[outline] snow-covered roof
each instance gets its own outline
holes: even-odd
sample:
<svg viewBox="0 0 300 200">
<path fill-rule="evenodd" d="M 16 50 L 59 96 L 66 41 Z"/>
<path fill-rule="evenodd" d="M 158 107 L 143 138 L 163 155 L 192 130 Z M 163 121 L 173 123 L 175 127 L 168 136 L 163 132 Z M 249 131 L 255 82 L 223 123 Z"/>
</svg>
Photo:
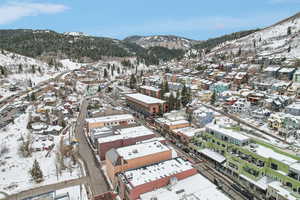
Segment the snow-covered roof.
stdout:
<svg viewBox="0 0 300 200">
<path fill-rule="evenodd" d="M 94 118 L 90 118 L 86 119 L 86 122 L 91 123 L 104 123 L 116 121 L 129 120 L 134 120 L 134 119 L 133 115 L 129 114 L 122 114 L 120 115 L 113 115 L 101 117 Z"/>
<path fill-rule="evenodd" d="M 225 161 L 226 159 L 225 157 L 220 154 L 209 149 L 205 148 L 206 149 L 199 150 L 199 152 L 218 162 L 219 163 L 221 163 Z"/>
<path fill-rule="evenodd" d="M 117 130 L 117 134 L 118 132 L 119 134 L 111 136 L 100 138 L 98 139 L 98 143 L 104 143 L 118 140 L 130 138 L 134 138 L 149 135 L 154 135 L 154 132 L 151 130 L 143 126 L 138 126 L 136 127 L 128 128 Z"/>
<path fill-rule="evenodd" d="M 178 158 L 173 159 L 165 161 L 151 165 L 140 168 L 127 171 L 121 174 L 122 180 L 124 181 L 128 180 L 129 183 L 126 185 L 129 187 L 133 187 L 133 188 L 146 183 L 151 182 L 162 179 L 162 178 L 171 176 L 182 172 L 185 171 L 193 169 L 192 165 L 190 162 L 178 157 Z M 126 180 L 123 180 L 125 176 Z"/>
<path fill-rule="evenodd" d="M 211 123 L 209 124 L 207 124 L 206 127 L 211 130 L 216 131 L 223 134 L 224 135 L 226 135 L 228 137 L 233 138 L 240 141 L 246 141 L 250 139 L 249 137 L 242 134 L 238 132 L 236 132 L 232 130 L 223 128 L 215 124 Z"/>
<path fill-rule="evenodd" d="M 283 68 L 278 71 L 281 73 L 289 73 L 294 71 L 296 69 L 294 68 Z"/>
<path fill-rule="evenodd" d="M 298 161 L 290 157 L 283 154 L 278 153 L 273 150 L 273 149 L 265 147 L 266 146 L 259 145 L 257 144 L 256 148 L 255 146 L 256 154 L 257 154 L 265 158 L 270 158 L 275 159 L 286 164 L 286 165 L 290 165 L 296 163 Z"/>
<path fill-rule="evenodd" d="M 139 93 L 136 93 L 132 94 L 127 94 L 124 96 L 132 98 L 143 103 L 148 104 L 161 104 L 166 102 L 162 100 L 160 100 L 160 99 L 145 95 Z"/>
<path fill-rule="evenodd" d="M 218 190 L 216 186 L 207 179 L 201 175 L 199 174 L 195 174 L 197 175 L 194 175 L 179 181 L 175 184 L 170 187 L 166 187 L 140 195 L 140 199 L 143 200 L 150 200 L 154 198 L 152 197 L 155 197 L 160 200 L 180 200 L 184 199 L 189 200 L 203 199 L 208 200 L 215 200 L 220 199 L 225 200 L 229 200 L 229 198 L 219 190 Z"/>
<path fill-rule="evenodd" d="M 266 68 L 262 71 L 267 72 L 275 72 L 279 70 L 281 68 L 278 66 L 270 66 Z"/>
<path fill-rule="evenodd" d="M 160 89 L 155 87 L 149 86 L 141 86 L 140 88 L 148 90 L 157 92 L 161 90 Z"/>
<path fill-rule="evenodd" d="M 119 148 L 115 151 L 126 160 L 128 160 L 140 157 L 144 157 L 149 155 L 163 152 L 167 151 L 171 151 L 170 150 L 169 148 L 158 141 L 152 141 L 154 142 L 150 142 L 133 145 Z"/>
<path fill-rule="evenodd" d="M 202 129 L 198 129 L 191 127 L 183 127 L 185 128 L 174 129 L 173 132 L 178 133 L 180 133 L 188 137 L 193 137 L 195 134 L 200 132 L 201 130 Z"/>
</svg>

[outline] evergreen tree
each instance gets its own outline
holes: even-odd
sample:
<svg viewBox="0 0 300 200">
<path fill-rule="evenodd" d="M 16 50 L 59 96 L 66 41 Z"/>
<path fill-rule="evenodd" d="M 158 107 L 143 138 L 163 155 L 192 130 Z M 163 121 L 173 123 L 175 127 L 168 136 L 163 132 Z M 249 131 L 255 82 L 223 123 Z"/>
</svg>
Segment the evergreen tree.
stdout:
<svg viewBox="0 0 300 200">
<path fill-rule="evenodd" d="M 32 177 L 36 183 L 39 183 L 43 181 L 43 173 L 37 160 L 35 158 L 32 168 L 30 169 L 30 173 Z"/>
<path fill-rule="evenodd" d="M 98 87 L 98 92 L 101 92 L 102 89 L 100 85 Z"/>
<path fill-rule="evenodd" d="M 31 101 L 36 101 L 36 98 L 35 93 L 31 93 Z"/>
<path fill-rule="evenodd" d="M 289 46 L 288 49 L 288 54 L 291 50 L 291 46 Z"/>
<path fill-rule="evenodd" d="M 40 65 L 38 68 L 38 71 L 41 75 L 42 73 L 42 71 Z"/>
<path fill-rule="evenodd" d="M 23 69 L 22 64 L 19 64 L 18 71 L 19 73 L 23 72 Z"/>
<path fill-rule="evenodd" d="M 105 67 L 104 72 L 104 73 L 103 77 L 106 78 L 108 77 L 107 69 Z"/>
<path fill-rule="evenodd" d="M 215 105 L 216 99 L 216 92 L 214 91 L 210 99 L 210 103 L 211 105 Z"/>
<path fill-rule="evenodd" d="M 242 50 L 240 47 L 238 51 L 238 56 L 241 56 Z"/>
<path fill-rule="evenodd" d="M 171 92 L 168 100 L 169 108 L 170 111 L 174 110 L 176 105 L 176 102 L 174 97 L 173 92 Z"/>
<path fill-rule="evenodd" d="M 117 71 L 117 73 L 120 74 L 120 68 L 118 66 Z"/>
<path fill-rule="evenodd" d="M 291 27 L 288 27 L 287 30 L 287 35 L 290 35 L 291 33 Z"/>
<path fill-rule="evenodd" d="M 179 110 L 181 109 L 181 102 L 179 89 L 176 93 L 176 109 Z"/>
<path fill-rule="evenodd" d="M 188 90 L 185 84 L 184 84 L 183 88 L 181 92 L 181 102 L 183 106 L 186 106 L 187 105 L 189 101 L 189 97 Z"/>
<path fill-rule="evenodd" d="M 169 89 L 168 81 L 165 81 L 164 88 L 164 89 L 167 94 L 170 90 Z"/>
<path fill-rule="evenodd" d="M 130 82 L 129 84 L 131 89 L 137 88 L 136 87 L 136 83 L 137 81 L 133 73 L 132 75 L 131 73 Z"/>
<path fill-rule="evenodd" d="M 32 65 L 31 68 L 32 73 L 35 74 L 36 70 L 35 69 L 35 65 Z"/>
</svg>

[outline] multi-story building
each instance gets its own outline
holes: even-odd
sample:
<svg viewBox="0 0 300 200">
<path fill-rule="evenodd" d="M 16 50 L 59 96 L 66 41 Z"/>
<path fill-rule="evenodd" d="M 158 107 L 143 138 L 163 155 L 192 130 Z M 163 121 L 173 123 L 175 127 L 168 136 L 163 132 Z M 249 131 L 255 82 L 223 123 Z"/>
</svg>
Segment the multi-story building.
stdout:
<svg viewBox="0 0 300 200">
<path fill-rule="evenodd" d="M 150 165 L 139 168 L 126 171 L 118 174 L 118 189 L 121 199 L 131 200 L 135 200 L 139 199 L 142 194 L 153 191 L 160 188 L 164 187 L 173 182 L 187 178 L 197 174 L 197 169 L 193 168 L 191 163 L 178 157 L 178 158 L 173 159 Z"/>
<path fill-rule="evenodd" d="M 250 138 L 243 133 L 243 132 L 231 130 L 218 125 L 219 124 L 211 124 L 207 127 L 206 132 L 200 134 L 194 138 L 190 146 L 196 153 L 203 151 L 203 149 L 208 149 L 215 152 L 220 157 L 224 157 L 225 161 L 222 165 L 215 161 L 217 167 L 225 173 L 232 177 L 236 182 L 242 185 L 249 190 L 253 194 L 259 198 L 266 198 L 269 185 L 275 181 L 280 181 L 280 187 L 296 198 L 300 198 L 300 157 L 291 154 L 285 151 L 257 139 Z M 215 155 L 211 160 L 216 160 Z M 206 154 L 206 156 L 211 156 L 210 154 Z M 275 197 L 272 199 L 281 199 Z"/>
<path fill-rule="evenodd" d="M 133 93 L 135 94 L 129 94 L 125 95 L 127 104 L 130 108 L 144 115 L 145 116 L 151 116 L 166 112 L 168 110 L 168 106 L 166 102 L 160 99 L 152 97 L 143 94 L 137 93 Z"/>
<path fill-rule="evenodd" d="M 157 98 L 160 98 L 160 89 L 155 87 L 149 86 L 140 86 L 140 91 L 142 94 Z"/>
<path fill-rule="evenodd" d="M 86 119 L 86 122 L 87 130 L 91 131 L 90 130 L 93 128 L 109 127 L 114 126 L 123 125 L 134 124 L 135 122 L 133 115 L 129 114 L 123 114 L 119 115 L 113 115 L 100 117 L 94 118 L 90 118 Z"/>
<path fill-rule="evenodd" d="M 110 179 L 113 184 L 115 183 L 115 176 L 117 173 L 125 171 L 130 169 L 137 168 L 166 160 L 172 159 L 172 150 L 158 141 L 154 141 L 150 142 L 147 142 L 120 148 L 114 149 L 109 150 L 106 154 L 106 158 L 105 160 L 107 168 L 108 175 Z"/>
<path fill-rule="evenodd" d="M 155 133 L 151 130 L 143 126 L 138 126 L 136 127 L 126 128 L 117 130 L 114 134 L 106 137 L 102 137 L 97 139 L 98 148 L 98 152 L 101 160 L 105 159 L 106 152 L 113 148 L 118 148 L 136 144 L 138 142 L 150 139 L 156 137 Z"/>
</svg>

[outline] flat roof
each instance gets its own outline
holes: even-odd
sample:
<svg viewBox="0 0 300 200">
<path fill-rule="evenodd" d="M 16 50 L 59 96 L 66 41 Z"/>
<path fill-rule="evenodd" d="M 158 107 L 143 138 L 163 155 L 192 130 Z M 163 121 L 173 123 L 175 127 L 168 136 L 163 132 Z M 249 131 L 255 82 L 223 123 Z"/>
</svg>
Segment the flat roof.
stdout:
<svg viewBox="0 0 300 200">
<path fill-rule="evenodd" d="M 296 162 L 298 161 L 288 156 L 275 152 L 273 149 L 257 144 L 256 148 L 255 146 L 256 154 L 257 154 L 265 158 L 272 158 L 276 160 L 280 161 L 286 164 L 286 165 L 290 165 L 294 163 L 298 163 Z"/>
<path fill-rule="evenodd" d="M 176 133 L 179 132 L 189 137 L 193 137 L 195 134 L 200 132 L 201 130 L 202 129 L 197 129 L 193 127 L 189 126 L 190 127 L 186 127 L 172 130 Z"/>
<path fill-rule="evenodd" d="M 124 96 L 132 98 L 144 103 L 149 104 L 157 104 L 155 103 L 161 104 L 166 102 L 160 99 L 149 96 L 139 93 L 134 93 L 132 94 L 127 94 Z"/>
<path fill-rule="evenodd" d="M 90 118 L 86 119 L 86 122 L 91 123 L 99 123 L 99 122 L 101 123 L 117 121 L 125 120 L 134 119 L 133 115 L 129 114 L 123 114 L 119 115 L 113 115 L 100 117 L 94 118 Z"/>
<path fill-rule="evenodd" d="M 219 126 L 212 123 L 211 123 L 206 126 L 206 127 L 215 131 L 218 131 L 224 135 L 225 135 L 232 138 L 236 139 L 240 141 L 245 141 L 250 139 L 249 137 L 242 134 L 238 132 L 232 131 L 234 130 L 227 129 L 220 127 Z"/>
<path fill-rule="evenodd" d="M 177 181 L 177 183 L 172 186 L 160 188 L 156 190 L 142 194 L 140 197 L 141 200 L 151 200 L 154 196 L 159 200 L 180 200 L 184 199 L 189 200 L 203 199 L 208 200 L 229 200 L 229 198 L 217 188 L 217 186 L 210 182 L 210 181 L 200 174 L 196 174 L 187 178 Z"/>
<path fill-rule="evenodd" d="M 122 177 L 122 180 L 126 182 L 127 179 L 128 181 L 126 184 L 128 187 L 133 188 L 146 183 L 151 182 L 180 173 L 188 170 L 193 169 L 192 164 L 188 161 L 182 159 L 182 158 L 178 157 L 170 160 L 165 161 L 151 165 L 131 170 L 129 170 L 119 175 Z M 124 179 L 125 176 L 126 179 Z"/>
<path fill-rule="evenodd" d="M 275 189 L 276 189 L 277 193 L 286 198 L 290 200 L 297 200 L 297 198 L 292 195 L 291 192 L 284 188 L 280 182 L 279 181 L 275 181 L 271 183 L 270 182 L 269 186 Z"/>
<path fill-rule="evenodd" d="M 209 149 L 206 148 L 204 149 L 197 151 L 212 159 L 218 162 L 219 163 L 223 163 L 226 159 L 225 157 L 220 154 Z"/>
<path fill-rule="evenodd" d="M 153 135 L 154 133 L 153 131 L 143 126 L 139 126 L 135 127 L 122 129 L 117 130 L 117 133 L 119 134 L 116 135 L 100 138 L 97 140 L 99 144 L 109 142 L 118 140 L 123 139 L 139 137 L 149 135 Z"/>
<path fill-rule="evenodd" d="M 118 148 L 116 151 L 117 151 L 120 156 L 121 156 L 126 160 L 135 159 L 133 158 L 143 157 L 149 155 L 167 151 L 170 151 L 170 149 L 166 146 L 161 143 L 162 142 L 156 141 L 151 141 L 153 142 L 142 143 L 125 147 Z"/>
<path fill-rule="evenodd" d="M 155 87 L 149 86 L 141 86 L 139 87 L 147 90 L 155 91 L 156 92 L 160 91 L 160 89 Z"/>
</svg>

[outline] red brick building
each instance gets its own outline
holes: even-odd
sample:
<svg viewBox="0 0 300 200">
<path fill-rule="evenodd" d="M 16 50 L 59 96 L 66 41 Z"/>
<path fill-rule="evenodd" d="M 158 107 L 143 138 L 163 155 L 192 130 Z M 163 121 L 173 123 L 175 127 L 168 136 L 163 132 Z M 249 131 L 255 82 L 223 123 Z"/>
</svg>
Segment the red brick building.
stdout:
<svg viewBox="0 0 300 200">
<path fill-rule="evenodd" d="M 98 153 L 100 157 L 101 160 L 105 160 L 105 156 L 106 152 L 113 148 L 118 148 L 136 144 L 138 142 L 142 141 L 156 137 L 155 133 L 149 129 L 143 126 L 139 126 L 137 127 L 127 128 L 118 130 L 116 135 L 100 138 L 97 140 L 98 144 Z"/>
<path fill-rule="evenodd" d="M 133 94 L 128 94 L 125 96 L 127 105 L 132 109 L 142 114 L 147 117 L 150 116 L 157 115 L 155 114 L 163 113 L 168 111 L 168 104 L 164 101 L 160 99 L 149 96 L 139 93 L 135 93 Z"/>
<path fill-rule="evenodd" d="M 135 200 L 139 199 L 140 195 L 160 188 L 164 187 L 173 182 L 184 179 L 197 174 L 197 169 L 193 168 L 191 163 L 180 158 L 176 158 L 174 159 L 165 161 L 151 165 L 136 169 L 123 172 L 118 175 L 118 184 L 119 194 L 122 199 L 131 200 Z"/>
<path fill-rule="evenodd" d="M 140 86 L 140 91 L 142 94 L 157 98 L 160 98 L 160 90 L 161 89 L 150 86 Z"/>
</svg>

